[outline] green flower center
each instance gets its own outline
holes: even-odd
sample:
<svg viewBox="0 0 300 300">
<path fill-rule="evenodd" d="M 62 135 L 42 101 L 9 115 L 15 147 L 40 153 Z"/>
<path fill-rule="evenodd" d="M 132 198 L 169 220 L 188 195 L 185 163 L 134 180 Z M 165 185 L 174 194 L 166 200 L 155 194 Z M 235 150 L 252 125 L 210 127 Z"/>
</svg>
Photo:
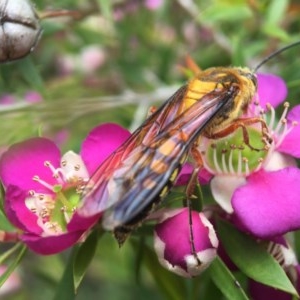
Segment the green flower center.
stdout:
<svg viewBox="0 0 300 300">
<path fill-rule="evenodd" d="M 266 143 L 262 139 L 262 134 L 261 130 L 251 127 L 247 127 L 247 131 L 248 133 L 250 146 L 256 150 L 252 149 L 247 145 L 245 143 L 242 130 L 236 130 L 233 134 L 228 137 L 216 140 L 209 140 L 205 156 L 205 165 L 214 173 L 228 173 L 245 175 L 258 169 L 268 154 Z"/>
</svg>

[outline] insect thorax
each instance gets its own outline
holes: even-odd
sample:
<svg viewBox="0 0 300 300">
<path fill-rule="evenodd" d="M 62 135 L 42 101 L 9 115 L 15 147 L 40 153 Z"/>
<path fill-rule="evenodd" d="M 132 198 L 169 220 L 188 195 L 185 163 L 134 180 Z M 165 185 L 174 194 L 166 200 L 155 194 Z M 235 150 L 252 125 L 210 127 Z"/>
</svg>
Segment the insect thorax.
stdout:
<svg viewBox="0 0 300 300">
<path fill-rule="evenodd" d="M 257 91 L 257 82 L 256 75 L 247 68 L 225 68 L 222 67 L 218 68 L 211 68 L 204 71 L 202 76 L 198 79 L 201 80 L 205 83 L 208 81 L 215 82 L 215 90 L 219 89 L 221 93 L 225 91 L 229 92 L 232 87 L 239 89 L 237 95 L 231 99 L 209 124 L 208 124 L 203 133 L 207 135 L 210 135 L 223 129 L 247 111 L 248 107 Z"/>
</svg>

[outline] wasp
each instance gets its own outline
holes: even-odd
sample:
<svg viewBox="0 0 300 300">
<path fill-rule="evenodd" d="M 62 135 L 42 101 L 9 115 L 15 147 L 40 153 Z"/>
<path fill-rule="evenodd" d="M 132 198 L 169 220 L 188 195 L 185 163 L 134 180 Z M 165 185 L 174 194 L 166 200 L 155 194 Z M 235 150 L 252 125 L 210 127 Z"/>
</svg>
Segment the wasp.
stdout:
<svg viewBox="0 0 300 300">
<path fill-rule="evenodd" d="M 255 123 L 260 123 L 262 128 L 262 135 L 267 137 L 267 127 L 263 119 L 258 117 L 246 118 L 241 118 L 242 114 L 247 111 L 249 105 L 257 90 L 257 80 L 255 72 L 261 65 L 275 55 L 299 43 L 297 42 L 279 50 L 268 57 L 252 71 L 248 68 L 232 67 L 213 67 L 200 72 L 192 79 L 176 91 L 162 106 L 152 113 L 140 127 L 116 150 L 104 161 L 92 176 L 83 193 L 82 206 L 78 209 L 78 213 L 83 216 L 88 217 L 103 213 L 102 222 L 104 228 L 113 232 L 119 244 L 123 244 L 129 234 L 151 214 L 170 190 L 179 173 L 182 166 L 190 155 L 194 159 L 197 168 L 201 167 L 201 154 L 196 150 L 202 138 L 217 139 L 228 136 L 240 127 L 242 131 L 245 144 L 253 150 L 259 150 L 251 147 L 246 126 Z"/>
</svg>

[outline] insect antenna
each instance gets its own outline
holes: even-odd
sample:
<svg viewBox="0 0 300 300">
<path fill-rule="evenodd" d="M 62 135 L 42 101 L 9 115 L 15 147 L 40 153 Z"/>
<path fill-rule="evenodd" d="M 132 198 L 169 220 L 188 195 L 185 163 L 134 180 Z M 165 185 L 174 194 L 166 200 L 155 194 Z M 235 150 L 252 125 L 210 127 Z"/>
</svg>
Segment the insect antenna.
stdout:
<svg viewBox="0 0 300 300">
<path fill-rule="evenodd" d="M 276 56 L 285 51 L 293 47 L 300 45 L 300 41 L 297 41 L 282 48 L 272 53 L 264 59 L 254 68 L 253 72 L 256 73 L 259 68 L 267 62 Z"/>
</svg>

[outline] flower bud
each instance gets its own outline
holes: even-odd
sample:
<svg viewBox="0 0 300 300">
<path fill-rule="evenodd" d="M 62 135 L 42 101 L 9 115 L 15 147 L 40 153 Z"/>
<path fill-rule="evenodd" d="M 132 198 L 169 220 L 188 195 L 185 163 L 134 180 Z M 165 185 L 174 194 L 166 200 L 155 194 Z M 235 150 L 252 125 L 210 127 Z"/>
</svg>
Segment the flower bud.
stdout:
<svg viewBox="0 0 300 300">
<path fill-rule="evenodd" d="M 39 23 L 39 19 L 30 2 L 26 0 L 7 0 L 0 2 L 1 25 L 0 38 L 0 62 L 6 62 L 24 57 L 32 51 L 37 43 L 39 38 L 41 35 L 41 28 Z"/>
<path fill-rule="evenodd" d="M 200 274 L 212 261 L 216 256 L 216 249 L 218 246 L 218 240 L 212 224 L 208 220 L 203 213 L 192 211 L 192 224 L 193 240 L 191 243 L 190 232 L 189 212 L 187 208 L 165 212 L 161 219 L 155 228 L 154 247 L 160 262 L 165 268 L 179 275 L 186 277 L 191 277 Z M 192 250 L 192 242 L 194 244 L 195 254 Z"/>
</svg>

